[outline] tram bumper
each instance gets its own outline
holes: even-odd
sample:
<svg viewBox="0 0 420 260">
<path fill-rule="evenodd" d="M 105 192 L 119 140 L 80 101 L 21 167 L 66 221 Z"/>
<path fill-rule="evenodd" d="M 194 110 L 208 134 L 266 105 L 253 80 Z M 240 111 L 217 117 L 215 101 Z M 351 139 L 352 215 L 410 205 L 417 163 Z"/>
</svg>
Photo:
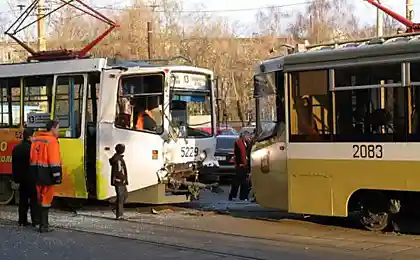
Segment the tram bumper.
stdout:
<svg viewBox="0 0 420 260">
<path fill-rule="evenodd" d="M 158 179 L 159 183 L 167 184 L 167 191 L 176 194 L 190 194 L 193 199 L 199 199 L 200 189 L 206 189 L 210 190 L 215 193 L 219 193 L 223 190 L 219 187 L 219 183 L 216 182 L 208 184 L 201 183 L 199 180 L 199 173 L 203 166 L 202 162 L 195 161 L 193 162 L 179 163 L 175 163 L 169 164 L 165 167 L 158 171 Z"/>
</svg>

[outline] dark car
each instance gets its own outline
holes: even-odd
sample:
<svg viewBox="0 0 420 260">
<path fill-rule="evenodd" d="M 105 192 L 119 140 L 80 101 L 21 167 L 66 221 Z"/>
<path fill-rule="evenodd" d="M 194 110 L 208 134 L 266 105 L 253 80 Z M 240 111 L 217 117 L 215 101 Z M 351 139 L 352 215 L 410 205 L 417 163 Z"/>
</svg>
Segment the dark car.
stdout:
<svg viewBox="0 0 420 260">
<path fill-rule="evenodd" d="M 215 159 L 218 160 L 219 167 L 208 168 L 201 173 L 201 177 L 205 180 L 218 180 L 221 178 L 231 178 L 235 174 L 234 159 L 233 157 L 234 153 L 234 143 L 239 137 L 238 133 L 232 128 L 227 128 L 223 129 L 220 129 L 216 137 L 216 144 Z"/>
<path fill-rule="evenodd" d="M 223 173 L 234 173 L 234 157 L 233 159 L 234 151 L 234 145 L 239 136 L 237 132 L 233 128 L 228 130 L 224 130 L 220 131 L 216 137 L 216 142 L 217 140 L 216 146 L 215 157 L 218 161 L 220 166 L 218 172 Z"/>
</svg>

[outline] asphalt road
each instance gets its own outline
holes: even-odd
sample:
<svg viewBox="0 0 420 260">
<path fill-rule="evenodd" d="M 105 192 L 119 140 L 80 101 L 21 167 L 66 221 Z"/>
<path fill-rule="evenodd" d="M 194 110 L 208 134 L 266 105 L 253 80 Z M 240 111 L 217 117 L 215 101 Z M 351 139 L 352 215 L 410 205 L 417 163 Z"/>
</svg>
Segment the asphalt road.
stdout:
<svg viewBox="0 0 420 260">
<path fill-rule="evenodd" d="M 314 223 L 309 219 L 264 209 L 253 203 L 227 201 L 226 194 L 212 194 L 204 192 L 201 200 L 192 204 L 190 209 L 163 210 L 154 214 L 135 208 L 127 209 L 126 214 L 128 221 L 117 221 L 113 219 L 113 213 L 106 207 L 102 209 L 79 209 L 77 214 L 55 210 L 50 213 L 50 221 L 57 229 L 54 233 L 40 234 L 30 228 L 21 228 L 16 226 L 17 210 L 15 206 L 0 207 L 0 259 L 30 259 L 34 260 L 63 259 L 107 259 L 124 258 L 124 260 L 149 258 L 154 259 L 212 259 L 293 260 L 326 260 L 387 259 L 400 260 L 420 259 L 420 237 L 401 235 L 391 233 L 383 234 L 343 227 Z M 210 212 L 200 211 L 193 208 L 210 210 Z M 215 211 L 224 214 L 214 214 Z"/>
<path fill-rule="evenodd" d="M 252 239 L 241 237 L 226 236 L 218 234 L 205 234 L 198 232 L 155 227 L 145 227 L 140 224 L 136 224 L 111 220 L 103 220 L 99 221 L 85 218 L 82 224 L 79 220 L 65 228 L 57 228 L 54 233 L 38 234 L 34 229 L 17 227 L 14 222 L 7 220 L 0 220 L 0 238 L 2 242 L 0 246 L 0 259 L 29 259 L 33 260 L 64 259 L 118 259 L 133 260 L 149 258 L 154 259 L 186 259 L 193 258 L 197 260 L 218 259 L 276 259 L 288 260 L 297 259 L 302 260 L 365 259 L 356 257 L 353 253 L 335 249 L 308 247 L 281 242 Z"/>
</svg>

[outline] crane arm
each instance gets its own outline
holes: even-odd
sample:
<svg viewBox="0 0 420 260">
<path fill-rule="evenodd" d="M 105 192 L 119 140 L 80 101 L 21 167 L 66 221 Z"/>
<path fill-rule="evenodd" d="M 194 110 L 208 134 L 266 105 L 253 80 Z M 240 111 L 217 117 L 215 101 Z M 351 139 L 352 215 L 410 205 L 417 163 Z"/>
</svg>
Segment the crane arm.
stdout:
<svg viewBox="0 0 420 260">
<path fill-rule="evenodd" d="M 375 0 L 364 0 L 367 2 L 381 10 L 399 22 L 407 27 L 407 32 L 409 32 L 418 31 L 420 28 L 420 24 L 416 23 L 413 22 L 403 16 L 384 6 L 379 3 Z"/>
</svg>

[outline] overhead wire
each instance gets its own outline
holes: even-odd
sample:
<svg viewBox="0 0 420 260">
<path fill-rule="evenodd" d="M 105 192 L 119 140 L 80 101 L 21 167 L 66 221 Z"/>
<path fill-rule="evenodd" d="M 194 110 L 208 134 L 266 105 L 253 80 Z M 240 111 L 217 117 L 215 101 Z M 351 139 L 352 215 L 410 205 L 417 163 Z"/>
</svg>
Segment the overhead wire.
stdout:
<svg viewBox="0 0 420 260">
<path fill-rule="evenodd" d="M 311 4 L 316 2 L 314 1 L 304 1 L 302 2 L 294 3 L 278 5 L 268 5 L 257 7 L 248 8 L 230 9 L 215 9 L 211 10 L 201 9 L 179 10 L 180 13 L 216 13 L 237 12 L 254 11 L 268 9 L 274 9 L 291 7 L 296 6 L 306 5 Z M 126 8 L 107 6 L 96 6 L 95 8 L 101 9 L 120 10 L 124 10 L 128 8 L 132 8 L 136 9 L 137 8 L 142 9 L 145 7 L 127 6 Z M 155 12 L 165 12 L 162 10 L 155 10 Z"/>
<path fill-rule="evenodd" d="M 214 10 L 199 9 L 179 10 L 178 13 L 218 13 L 239 12 L 256 11 L 260 10 L 271 9 L 279 9 L 291 7 L 311 4 L 316 2 L 316 0 L 312 0 L 310 1 L 306 1 L 294 3 L 287 4 L 273 5 L 268 5 L 257 7 L 250 8 L 228 9 L 212 9 Z M 119 2 L 104 6 L 91 6 L 97 10 L 125 11 L 128 9 L 144 9 L 149 7 L 147 6 L 140 6 L 130 5 L 123 7 L 119 7 L 115 6 L 125 2 L 121 1 Z M 76 14 L 69 17 L 65 17 L 64 20 L 69 20 L 83 16 L 88 14 L 84 13 L 79 13 L 81 14 Z M 12 10 L 12 9 L 6 12 L 0 12 L 0 15 L 9 13 L 7 14 L 22 12 L 21 9 Z M 57 0 L 51 0 L 50 3 L 57 4 L 61 4 L 64 2 Z M 153 12 L 156 13 L 161 13 L 165 12 L 164 10 L 154 9 Z"/>
<path fill-rule="evenodd" d="M 278 5 L 268 5 L 257 7 L 248 8 L 230 9 L 211 9 L 213 10 L 199 9 L 180 10 L 177 12 L 184 13 L 217 13 L 238 12 L 255 11 L 259 10 L 284 8 L 296 6 L 306 5 L 316 2 L 314 1 L 304 1 L 302 2 L 294 3 Z M 103 6 L 92 6 L 99 10 L 104 10 L 123 11 L 127 9 L 140 9 L 147 8 L 147 6 L 143 7 L 130 6 L 122 7 L 115 6 L 123 2 L 119 2 L 119 3 L 111 5 Z M 18 9 L 11 9 L 8 11 L 0 12 L 0 14 L 15 13 L 22 11 Z M 156 10 L 153 12 L 165 12 L 162 10 Z M 53 1 L 57 3 L 60 3 L 60 1 Z"/>
</svg>

